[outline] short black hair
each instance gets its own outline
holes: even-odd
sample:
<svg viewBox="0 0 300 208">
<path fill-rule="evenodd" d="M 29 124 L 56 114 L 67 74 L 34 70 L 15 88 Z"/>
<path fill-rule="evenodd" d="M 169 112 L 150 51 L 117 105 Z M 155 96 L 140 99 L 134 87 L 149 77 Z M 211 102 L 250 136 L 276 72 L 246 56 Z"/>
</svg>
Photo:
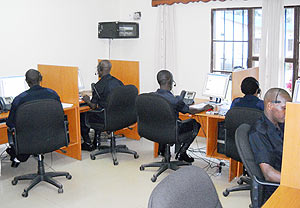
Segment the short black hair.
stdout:
<svg viewBox="0 0 300 208">
<path fill-rule="evenodd" d="M 168 83 L 172 80 L 172 73 L 170 71 L 166 70 L 160 70 L 157 75 L 157 80 L 159 84 L 160 85 L 164 85 Z"/>
<path fill-rule="evenodd" d="M 26 81 L 29 85 L 36 85 L 40 83 L 41 80 L 42 82 L 42 77 L 41 73 L 37 70 L 33 69 L 29 69 L 26 73 L 25 75 Z"/>
<path fill-rule="evenodd" d="M 257 80 L 253 77 L 247 77 L 242 81 L 241 85 L 241 89 L 242 93 L 244 93 L 246 95 L 254 95 L 257 91 L 259 88 L 259 84 Z"/>
</svg>

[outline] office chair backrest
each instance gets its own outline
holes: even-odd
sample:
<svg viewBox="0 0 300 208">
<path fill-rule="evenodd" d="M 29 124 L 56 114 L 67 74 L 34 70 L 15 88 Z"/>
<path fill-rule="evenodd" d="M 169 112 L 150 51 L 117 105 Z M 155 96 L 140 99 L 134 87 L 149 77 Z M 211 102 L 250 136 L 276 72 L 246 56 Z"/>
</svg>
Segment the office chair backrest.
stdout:
<svg viewBox="0 0 300 208">
<path fill-rule="evenodd" d="M 241 161 L 240 157 L 237 150 L 235 142 L 235 132 L 238 127 L 242 124 L 245 123 L 251 125 L 252 125 L 262 116 L 263 112 L 257 109 L 252 108 L 238 107 L 232 107 L 227 113 L 225 117 L 225 152 L 226 156 L 231 158 L 237 161 Z"/>
<path fill-rule="evenodd" d="M 138 96 L 136 102 L 136 106 L 138 118 L 138 131 L 139 135 L 148 139 L 155 142 L 162 144 L 170 144 L 175 143 L 177 134 L 176 124 L 177 120 L 174 110 L 170 102 L 161 96 L 153 93 L 146 93 Z"/>
<path fill-rule="evenodd" d="M 212 208 L 218 208 L 222 207 L 220 202 L 215 188 L 209 176 L 204 170 L 199 167 L 193 166 L 187 166 L 181 168 L 177 171 L 173 172 L 161 181 L 154 189 L 151 194 L 148 204 L 148 208 Z"/>
<path fill-rule="evenodd" d="M 19 154 L 39 154 L 44 153 L 51 152 L 69 144 L 66 135 L 64 121 L 64 112 L 61 103 L 56 100 L 50 99 L 43 99 L 41 100 L 36 100 L 24 103 L 20 105 L 16 112 L 16 127 L 15 125 L 16 133 L 15 138 L 16 152 Z"/>
<path fill-rule="evenodd" d="M 243 163 L 247 171 L 251 178 L 254 176 L 261 180 L 264 180 L 264 178 L 260 168 L 258 164 L 256 164 L 252 150 L 249 142 L 249 138 L 248 134 L 251 127 L 250 125 L 246 124 L 242 124 L 237 129 L 235 134 L 236 140 L 235 139 L 237 149 Z"/>
<path fill-rule="evenodd" d="M 137 88 L 133 85 L 124 85 L 126 86 L 122 86 L 114 88 L 112 92 L 110 94 L 107 101 L 107 106 L 105 110 L 105 130 L 108 131 L 113 131 L 125 128 L 135 123 L 137 120 L 135 105 L 135 101 L 138 94 L 138 92 Z"/>
</svg>

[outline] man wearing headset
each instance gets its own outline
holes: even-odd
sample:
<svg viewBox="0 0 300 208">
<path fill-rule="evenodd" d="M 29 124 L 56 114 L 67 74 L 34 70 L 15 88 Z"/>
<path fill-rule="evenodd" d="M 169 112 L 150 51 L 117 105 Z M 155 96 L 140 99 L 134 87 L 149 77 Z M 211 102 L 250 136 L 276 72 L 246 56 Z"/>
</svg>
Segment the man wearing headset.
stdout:
<svg viewBox="0 0 300 208">
<path fill-rule="evenodd" d="M 241 86 L 241 91 L 246 95 L 243 97 L 239 97 L 234 99 L 231 105 L 231 109 L 233 107 L 244 107 L 253 108 L 264 111 L 264 102 L 257 97 L 260 93 L 262 91 L 260 90 L 258 81 L 254 78 L 252 77 L 247 77 L 242 81 Z"/>
<path fill-rule="evenodd" d="M 29 69 L 26 73 L 25 75 L 26 81 L 28 85 L 30 88 L 19 95 L 13 100 L 8 118 L 6 122 L 6 125 L 10 128 L 16 127 L 15 126 L 15 114 L 19 106 L 24 103 L 35 100 L 46 99 L 52 99 L 56 100 L 60 102 L 60 98 L 54 90 L 47 88 L 42 87 L 41 88 L 40 83 L 42 80 L 42 76 L 39 71 L 38 71 L 34 69 Z M 10 166 L 14 167 L 18 167 L 21 161 L 22 162 L 26 162 L 30 155 L 16 155 L 13 144 L 12 147 L 7 148 L 7 152 L 11 157 L 12 165 Z"/>
<path fill-rule="evenodd" d="M 101 109 L 107 107 L 107 99 L 112 90 L 117 87 L 125 85 L 121 81 L 114 77 L 110 75 L 112 65 L 109 60 L 102 60 L 97 67 L 97 73 L 99 78 L 101 78 L 94 86 L 92 95 L 92 99 L 86 95 L 83 96 L 83 100 L 93 109 Z M 82 113 L 80 118 L 81 128 L 81 135 L 84 141 L 81 145 L 82 150 L 90 151 L 94 150 L 97 145 L 97 139 L 94 140 L 92 144 L 89 134 L 90 129 L 85 125 L 85 118 L 86 114 Z M 94 120 L 99 123 L 104 122 L 104 115 L 97 115 L 95 114 L 93 118 L 89 118 Z"/>
<path fill-rule="evenodd" d="M 254 154 L 255 162 L 259 165 L 262 172 L 264 176 L 265 180 L 272 182 L 280 182 L 281 174 L 282 155 L 283 149 L 284 127 L 285 118 L 286 102 L 291 102 L 291 98 L 289 94 L 286 90 L 279 88 L 272 88 L 267 91 L 264 97 L 264 113 L 260 119 L 251 127 L 249 134 L 249 141 Z M 266 186 L 264 196 L 266 201 L 276 189 L 276 188 L 270 186 Z"/>
<path fill-rule="evenodd" d="M 208 105 L 204 108 L 200 110 L 190 108 L 183 102 L 183 98 L 179 96 L 174 96 L 171 91 L 174 84 L 175 87 L 175 82 L 174 82 L 172 73 L 167 70 L 162 70 L 158 72 L 157 76 L 157 80 L 160 86 L 160 87 L 155 93 L 163 97 L 169 101 L 172 105 L 174 109 L 177 119 L 179 116 L 179 112 L 184 113 L 191 113 L 193 114 L 201 112 L 208 109 L 212 107 L 213 106 Z M 187 162 L 194 162 L 194 158 L 190 157 L 186 152 L 191 144 L 193 142 L 197 135 L 200 128 L 200 124 L 193 119 L 190 119 L 190 122 L 189 122 L 183 126 L 179 126 L 179 134 L 184 133 L 190 131 L 192 131 L 192 135 L 190 138 L 186 139 L 183 141 L 178 141 L 178 143 L 182 145 L 181 146 L 178 154 L 179 158 L 178 159 L 182 161 L 183 160 Z M 162 150 L 161 146 L 160 149 Z"/>
</svg>

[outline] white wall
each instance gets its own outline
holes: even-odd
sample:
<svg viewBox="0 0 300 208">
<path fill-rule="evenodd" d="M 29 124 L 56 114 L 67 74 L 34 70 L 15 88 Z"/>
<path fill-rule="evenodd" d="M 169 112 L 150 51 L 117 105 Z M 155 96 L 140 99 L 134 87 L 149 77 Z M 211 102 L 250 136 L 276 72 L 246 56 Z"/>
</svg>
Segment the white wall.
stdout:
<svg viewBox="0 0 300 208">
<path fill-rule="evenodd" d="M 108 58 L 108 47 L 105 41 L 98 39 L 97 34 L 97 26 L 99 21 L 110 20 L 114 20 L 119 17 L 119 0 L 25 0 L 10 0 L 8 1 L 0 0 L 0 23 L 1 27 L 0 31 L 0 76 L 15 75 L 24 75 L 29 68 L 37 68 L 37 64 L 44 64 L 74 66 L 78 66 L 84 79 L 85 87 L 89 88 L 91 82 L 97 79 L 94 74 L 96 70 L 97 60 L 99 57 Z"/>
<path fill-rule="evenodd" d="M 151 6 L 151 0 L 25 0 L 11 0 L 7 1 L 1 0 L 0 5 L 0 76 L 11 75 L 22 75 L 30 68 L 36 68 L 36 64 L 47 64 L 77 66 L 80 68 L 86 88 L 89 88 L 91 82 L 96 81 L 95 72 L 98 58 L 105 58 L 140 61 L 140 86 L 141 92 L 155 91 L 158 86 L 156 82 L 156 65 L 158 22 L 158 8 Z M 210 69 L 211 25 L 211 8 L 242 7 L 248 7 L 261 6 L 261 0 L 231 0 L 233 1 L 203 3 L 175 4 L 176 34 L 177 72 L 174 78 L 177 82 L 177 86 L 173 92 L 178 93 L 183 89 L 197 91 L 197 97 L 201 97 L 204 78 Z M 140 39 L 116 40 L 111 41 L 110 54 L 109 58 L 109 40 L 97 38 L 97 23 L 101 21 L 133 21 L 132 16 L 135 11 L 142 11 L 142 18 L 139 22 L 140 26 Z M 286 4 L 299 4 L 299 0 L 286 0 Z"/>
</svg>

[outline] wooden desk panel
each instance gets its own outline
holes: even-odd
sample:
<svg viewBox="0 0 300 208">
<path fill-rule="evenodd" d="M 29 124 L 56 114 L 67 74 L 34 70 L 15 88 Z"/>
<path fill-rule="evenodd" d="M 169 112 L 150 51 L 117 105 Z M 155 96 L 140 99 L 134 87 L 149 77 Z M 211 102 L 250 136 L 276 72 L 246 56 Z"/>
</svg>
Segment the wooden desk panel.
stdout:
<svg viewBox="0 0 300 208">
<path fill-rule="evenodd" d="M 300 208 L 300 199 L 299 201 L 300 193 L 300 189 L 298 189 L 281 185 L 277 188 L 277 189 L 272 195 L 269 199 L 264 205 L 263 208 L 281 208 L 285 207 L 292 208 Z"/>
</svg>

